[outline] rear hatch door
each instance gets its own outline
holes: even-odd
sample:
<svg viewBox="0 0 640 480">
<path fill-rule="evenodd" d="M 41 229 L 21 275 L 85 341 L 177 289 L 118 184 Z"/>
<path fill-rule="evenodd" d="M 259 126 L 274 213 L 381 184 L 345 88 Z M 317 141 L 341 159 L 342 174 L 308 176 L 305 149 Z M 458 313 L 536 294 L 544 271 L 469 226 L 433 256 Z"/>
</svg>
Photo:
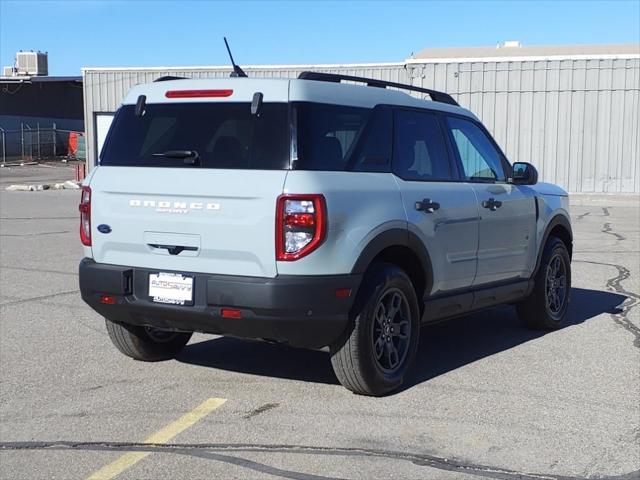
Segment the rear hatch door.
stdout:
<svg viewBox="0 0 640 480">
<path fill-rule="evenodd" d="M 100 164 L 91 179 L 92 201 L 92 251 L 95 262 L 171 271 L 266 277 L 277 275 L 275 255 L 275 221 L 276 199 L 282 192 L 289 165 L 288 109 L 286 101 L 270 102 L 266 94 L 259 116 L 251 113 L 251 98 L 258 87 L 245 79 L 241 88 L 228 88 L 235 82 L 225 81 L 225 89 L 194 87 L 192 81 L 164 82 L 163 91 L 201 91 L 225 90 L 226 97 L 180 97 L 154 104 L 154 93 L 149 94 L 142 115 L 136 113 L 137 95 L 130 96 L 117 113 L 101 155 Z M 286 81 L 282 81 L 281 90 L 272 95 L 277 100 L 286 100 Z"/>
</svg>

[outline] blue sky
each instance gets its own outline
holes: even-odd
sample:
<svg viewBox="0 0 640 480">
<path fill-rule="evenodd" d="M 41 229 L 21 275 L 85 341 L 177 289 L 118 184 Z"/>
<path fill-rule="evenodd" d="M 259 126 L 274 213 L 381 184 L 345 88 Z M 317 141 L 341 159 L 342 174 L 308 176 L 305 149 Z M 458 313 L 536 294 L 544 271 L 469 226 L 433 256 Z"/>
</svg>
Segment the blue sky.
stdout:
<svg viewBox="0 0 640 480">
<path fill-rule="evenodd" d="M 358 63 L 363 62 L 400 61 L 425 47 L 495 45 L 498 41 L 519 40 L 526 45 L 594 43 L 623 43 L 640 42 L 640 1 L 457 1 L 387 2 L 383 1 L 329 2 L 173 1 L 83 1 L 79 0 L 61 1 L 0 0 L 0 65 L 10 65 L 17 50 L 48 50 L 50 75 L 79 75 L 82 66 L 135 66 L 220 65 L 228 62 L 222 41 L 223 34 L 229 37 L 238 64 Z"/>
</svg>

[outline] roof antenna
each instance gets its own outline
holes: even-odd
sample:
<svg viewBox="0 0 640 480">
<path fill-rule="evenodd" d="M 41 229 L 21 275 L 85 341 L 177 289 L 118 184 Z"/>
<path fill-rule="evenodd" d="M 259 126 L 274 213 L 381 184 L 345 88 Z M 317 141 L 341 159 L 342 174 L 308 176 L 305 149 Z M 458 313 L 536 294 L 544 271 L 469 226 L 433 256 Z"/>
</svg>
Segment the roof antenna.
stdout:
<svg viewBox="0 0 640 480">
<path fill-rule="evenodd" d="M 233 77 L 248 77 L 248 75 L 243 71 L 241 67 L 235 64 L 232 54 L 227 41 L 226 37 L 223 37 L 225 45 L 231 61 L 231 63 L 233 67 L 233 71 L 230 76 Z"/>
</svg>

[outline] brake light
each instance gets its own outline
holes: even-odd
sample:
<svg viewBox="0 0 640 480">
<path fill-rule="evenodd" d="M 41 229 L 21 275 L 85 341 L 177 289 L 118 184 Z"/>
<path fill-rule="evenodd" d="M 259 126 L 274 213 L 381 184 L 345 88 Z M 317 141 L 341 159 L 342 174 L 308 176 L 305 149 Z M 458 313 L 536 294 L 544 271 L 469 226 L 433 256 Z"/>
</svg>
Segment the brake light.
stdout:
<svg viewBox="0 0 640 480">
<path fill-rule="evenodd" d="M 91 237 L 91 189 L 87 186 L 83 186 L 81 192 L 81 201 L 79 206 L 80 216 L 80 238 L 83 245 L 88 246 L 92 246 Z"/>
<path fill-rule="evenodd" d="M 276 222 L 276 260 L 281 261 L 292 261 L 304 257 L 319 247 L 325 238 L 326 230 L 326 204 L 324 196 L 319 194 L 286 194 L 278 197 L 277 201 Z"/>
<path fill-rule="evenodd" d="M 208 98 L 223 97 L 227 97 L 232 96 L 233 90 L 229 89 L 219 89 L 217 90 L 178 90 L 168 91 L 164 94 L 166 98 Z"/>
</svg>

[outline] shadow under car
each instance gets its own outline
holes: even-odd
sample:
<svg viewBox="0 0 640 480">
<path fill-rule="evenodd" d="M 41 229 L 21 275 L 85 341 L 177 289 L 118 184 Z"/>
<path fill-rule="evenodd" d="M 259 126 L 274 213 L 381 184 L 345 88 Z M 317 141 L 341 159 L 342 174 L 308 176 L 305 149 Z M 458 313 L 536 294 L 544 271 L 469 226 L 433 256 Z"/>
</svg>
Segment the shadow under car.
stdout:
<svg viewBox="0 0 640 480">
<path fill-rule="evenodd" d="M 414 364 L 409 370 L 400 391 L 491 355 L 504 351 L 553 332 L 530 330 L 523 326 L 517 316 L 513 306 L 501 306 L 439 323 L 424 326 L 421 331 L 420 341 Z M 248 341 L 227 337 L 218 337 L 213 339 L 187 345 L 176 359 L 181 362 L 240 373 L 328 384 L 337 384 L 326 349 L 320 350 L 308 350 L 257 341 Z M 619 305 L 627 298 L 622 295 L 599 290 L 573 288 L 568 321 L 565 328 L 580 324 L 602 314 L 613 314 L 620 312 Z"/>
</svg>

